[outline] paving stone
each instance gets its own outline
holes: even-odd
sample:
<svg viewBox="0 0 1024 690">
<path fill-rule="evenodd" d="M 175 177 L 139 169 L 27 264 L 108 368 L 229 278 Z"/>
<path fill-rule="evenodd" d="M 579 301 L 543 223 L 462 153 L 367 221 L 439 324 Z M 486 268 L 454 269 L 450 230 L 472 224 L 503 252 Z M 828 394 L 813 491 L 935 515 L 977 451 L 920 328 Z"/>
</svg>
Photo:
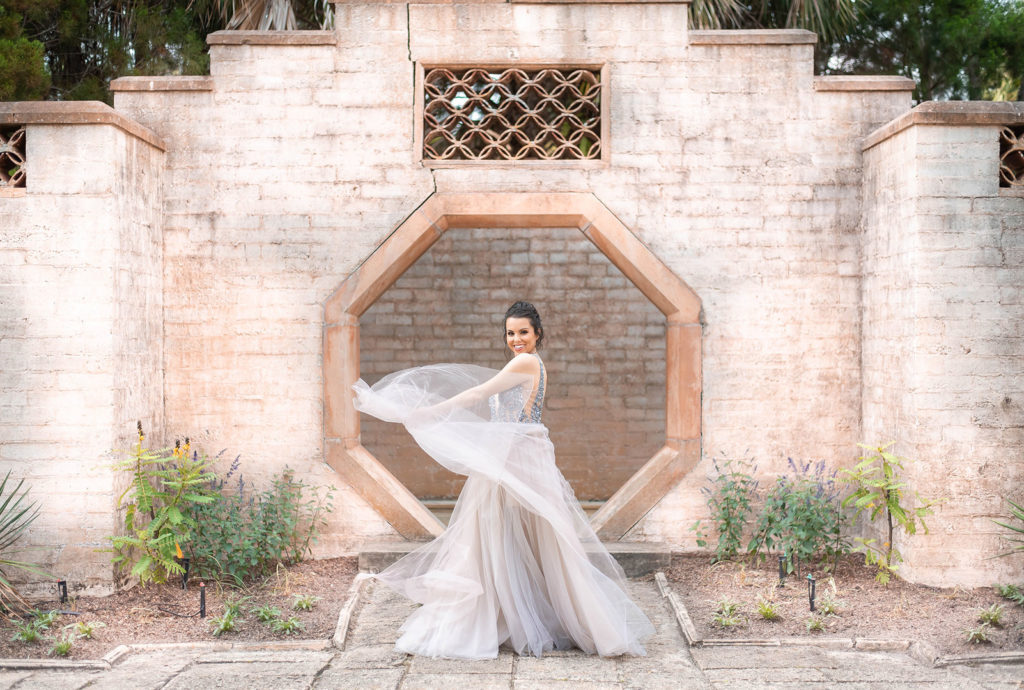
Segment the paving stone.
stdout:
<svg viewBox="0 0 1024 690">
<path fill-rule="evenodd" d="M 1024 663 L 1000 663 L 998 664 L 959 665 L 946 667 L 946 670 L 960 677 L 979 684 L 987 688 L 999 689 L 1008 688 L 1019 689 L 1024 688 Z"/>
<path fill-rule="evenodd" d="M 907 655 L 900 653 L 879 653 L 844 651 L 836 651 L 828 655 L 835 665 L 824 671 L 828 678 L 837 682 L 935 682 L 948 681 L 957 677 L 945 669 L 937 669 L 917 662 Z"/>
<path fill-rule="evenodd" d="M 215 663 L 195 664 L 176 676 L 165 686 L 168 690 L 214 687 L 246 688 L 246 690 L 280 690 L 284 688 L 309 688 L 319 672 L 326 664 L 315 662 L 311 663 L 302 661 L 303 654 L 297 653 L 292 661 L 233 663 Z"/>
<path fill-rule="evenodd" d="M 649 651 L 648 657 L 620 657 L 617 661 L 620 674 L 645 673 L 677 673 L 700 672 L 687 650 L 678 648 L 673 649 L 659 647 Z"/>
<path fill-rule="evenodd" d="M 100 676 L 89 688 L 116 690 L 124 690 L 128 688 L 135 690 L 155 690 L 162 687 L 172 678 L 192 663 L 195 653 L 186 653 L 167 651 L 159 652 L 133 653 L 126 656 L 108 671 Z"/>
<path fill-rule="evenodd" d="M 515 676 L 516 681 L 538 679 L 592 681 L 604 681 L 615 682 L 619 679 L 615 660 L 592 656 L 586 656 L 578 651 L 576 656 L 555 657 L 547 656 L 541 658 L 529 657 L 520 657 L 516 665 Z"/>
<path fill-rule="evenodd" d="M 12 687 L 20 681 L 31 675 L 32 671 L 9 671 L 0 669 L 0 690 L 7 690 Z"/>
<path fill-rule="evenodd" d="M 658 673 L 654 672 L 648 673 L 643 672 L 631 674 L 622 678 L 622 687 L 626 690 L 696 690 L 710 687 L 703 675 L 697 669 L 689 673 Z"/>
<path fill-rule="evenodd" d="M 400 686 L 401 690 L 451 690 L 455 688 L 462 688 L 476 690 L 508 690 L 511 686 L 511 678 L 509 674 L 496 673 L 492 674 L 480 673 L 447 673 L 413 674 L 409 673 L 403 680 Z"/>
<path fill-rule="evenodd" d="M 807 683 L 812 682 L 816 683 L 828 681 L 828 677 L 820 669 L 808 668 L 747 668 L 729 669 L 718 668 L 705 670 L 705 674 L 710 683 L 725 683 L 758 682 L 783 683 L 796 682 Z"/>
<path fill-rule="evenodd" d="M 220 663 L 243 664 L 259 662 L 264 663 L 280 662 L 285 663 L 291 663 L 297 658 L 298 650 L 233 650 L 229 651 L 219 651 L 202 654 L 195 659 L 195 663 L 203 664 L 208 663 Z M 303 650 L 301 654 L 302 664 L 328 664 L 333 658 L 336 652 L 330 651 L 315 651 Z"/>
<path fill-rule="evenodd" d="M 58 687 L 62 690 L 75 690 L 86 687 L 101 677 L 102 671 L 81 671 L 39 670 L 32 673 L 19 681 L 15 688 L 33 690 L 53 690 Z"/>
<path fill-rule="evenodd" d="M 409 655 L 395 649 L 392 643 L 352 646 L 347 646 L 344 652 L 337 654 L 331 664 L 331 668 L 340 669 L 359 669 L 388 668 L 405 665 Z"/>
<path fill-rule="evenodd" d="M 490 660 L 464 661 L 448 659 L 436 659 L 425 657 L 412 657 L 409 667 L 409 674 L 508 674 L 512 673 L 514 656 L 510 653 L 502 652 L 496 659 Z"/>
<path fill-rule="evenodd" d="M 835 666 L 838 662 L 830 658 L 829 654 L 813 647 L 708 647 L 690 649 L 695 663 L 704 670 L 719 668 L 826 668 Z"/>
<path fill-rule="evenodd" d="M 548 690 L 562 688 L 569 690 L 622 690 L 623 684 L 615 682 L 554 679 L 515 679 L 512 686 L 516 690 Z"/>
<path fill-rule="evenodd" d="M 336 668 L 332 666 L 325 670 L 321 675 L 317 677 L 312 687 L 325 690 L 394 690 L 398 687 L 402 677 L 405 672 L 405 668 L 372 668 L 356 669 Z"/>
</svg>

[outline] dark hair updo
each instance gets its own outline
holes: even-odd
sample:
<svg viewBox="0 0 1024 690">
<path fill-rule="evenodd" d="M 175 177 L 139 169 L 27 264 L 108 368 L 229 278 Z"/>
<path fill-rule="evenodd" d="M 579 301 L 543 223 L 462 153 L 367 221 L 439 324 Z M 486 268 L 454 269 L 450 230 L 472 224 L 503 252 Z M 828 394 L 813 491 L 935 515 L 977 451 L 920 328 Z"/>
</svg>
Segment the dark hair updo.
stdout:
<svg viewBox="0 0 1024 690">
<path fill-rule="evenodd" d="M 528 318 L 537 336 L 536 346 L 540 347 L 544 339 L 543 328 L 541 322 L 541 318 L 538 311 L 531 303 L 524 301 L 517 301 L 508 308 L 503 319 L 503 334 L 507 329 L 507 320 L 510 318 Z"/>
</svg>

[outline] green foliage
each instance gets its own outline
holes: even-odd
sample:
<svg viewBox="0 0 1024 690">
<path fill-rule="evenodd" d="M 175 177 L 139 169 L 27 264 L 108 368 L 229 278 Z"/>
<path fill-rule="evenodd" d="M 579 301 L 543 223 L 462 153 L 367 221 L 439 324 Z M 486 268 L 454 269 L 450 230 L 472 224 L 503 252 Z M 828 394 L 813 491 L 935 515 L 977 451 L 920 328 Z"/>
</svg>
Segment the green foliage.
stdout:
<svg viewBox="0 0 1024 690">
<path fill-rule="evenodd" d="M 756 468 L 744 461 L 725 460 L 720 463 L 713 460 L 715 475 L 710 478 L 711 487 L 702 487 L 701 491 L 705 494 L 708 507 L 718 535 L 713 561 L 729 560 L 737 556 L 742 545 L 742 538 L 752 511 L 752 502 L 755 496 L 757 484 L 752 475 Z M 691 527 L 698 535 L 697 544 L 702 547 L 708 546 L 700 520 Z"/>
<path fill-rule="evenodd" d="M 872 524 L 881 514 L 885 516 L 887 527 L 887 539 L 880 547 L 875 539 L 858 538 L 859 549 L 864 553 L 866 564 L 877 568 L 876 580 L 887 585 L 891 575 L 898 570 L 898 563 L 902 562 L 902 556 L 894 546 L 894 530 L 899 529 L 909 535 L 916 534 L 919 522 L 924 532 L 929 532 L 924 517 L 933 513 L 932 508 L 945 499 L 926 499 L 915 493 L 917 507 L 910 509 L 903 504 L 903 490 L 906 485 L 901 476 L 905 463 L 911 462 L 886 451 L 894 444 L 890 443 L 883 446 L 857 445 L 871 452 L 859 458 L 860 462 L 851 470 L 842 469 L 843 481 L 853 486 L 853 492 L 842 501 L 843 507 L 855 506 L 854 521 L 866 512 Z"/>
<path fill-rule="evenodd" d="M 743 619 L 740 609 L 740 605 L 737 602 L 724 598 L 714 603 L 715 607 L 712 618 L 712 622 L 722 628 L 730 628 L 742 625 Z"/>
<path fill-rule="evenodd" d="M 211 627 L 211 631 L 214 636 L 219 636 L 225 632 L 236 632 L 236 626 L 243 621 L 239 616 L 239 608 L 230 603 L 226 603 L 224 613 L 219 617 L 215 617 L 210 619 L 209 623 Z"/>
<path fill-rule="evenodd" d="M 769 621 L 776 621 L 781 619 L 780 607 L 778 603 L 770 599 L 763 597 L 759 597 L 757 604 L 757 610 L 762 619 Z"/>
<path fill-rule="evenodd" d="M 823 632 L 826 628 L 826 620 L 825 616 L 817 614 L 812 614 L 805 620 L 805 625 L 808 632 Z"/>
<path fill-rule="evenodd" d="M 36 609 L 30 612 L 33 624 L 38 628 L 42 630 L 48 630 L 55 622 L 59 616 L 59 612 L 52 610 L 45 611 L 38 609 Z"/>
<path fill-rule="evenodd" d="M 912 0 L 873 0 L 859 5 L 860 19 L 834 40 L 826 39 L 817 48 L 818 69 L 823 72 L 861 74 L 901 74 L 915 80 L 915 100 L 1000 98 L 1008 100 L 1024 100 L 1024 3 L 1001 0 L 933 0 L 923 3 Z"/>
<path fill-rule="evenodd" d="M 74 635 L 66 634 L 54 640 L 54 641 L 48 653 L 53 656 L 66 657 L 70 655 L 73 645 Z"/>
<path fill-rule="evenodd" d="M 15 486 L 9 487 L 12 472 L 8 472 L 0 483 L 0 612 L 10 611 L 15 603 L 23 603 L 14 586 L 9 579 L 8 570 L 14 568 L 48 577 L 50 576 L 36 565 L 11 558 L 12 548 L 38 516 L 39 509 L 36 502 L 27 500 L 29 489 L 22 490 L 25 480 L 21 478 Z"/>
<path fill-rule="evenodd" d="M 809 562 L 817 558 L 832 559 L 832 568 L 839 556 L 849 552 L 850 546 L 842 534 L 845 520 L 839 498 L 835 472 L 827 475 L 824 460 L 814 464 L 808 462 L 800 466 L 789 457 L 790 475 L 780 476 L 767 495 L 754 529 L 754 535 L 748 546 L 749 553 L 762 560 L 773 550 L 786 554 L 787 571 L 793 573 L 801 562 Z"/>
<path fill-rule="evenodd" d="M 294 597 L 292 606 L 293 610 L 301 610 L 308 611 L 312 610 L 320 599 L 320 596 L 297 594 Z"/>
<path fill-rule="evenodd" d="M 988 623 L 984 623 L 974 628 L 970 628 L 963 631 L 966 637 L 967 642 L 973 644 L 987 643 L 990 642 L 989 634 L 990 626 Z"/>
<path fill-rule="evenodd" d="M 855 20 L 857 6 L 853 0 L 760 0 L 756 2 L 744 2 L 740 0 L 694 0 L 689 7 L 691 26 L 701 29 L 729 29 L 800 28 L 814 31 L 824 38 L 841 35 Z"/>
<path fill-rule="evenodd" d="M 188 514 L 197 526 L 189 546 L 193 568 L 200 576 L 220 580 L 225 579 L 239 586 L 252 578 L 269 574 L 277 564 L 288 564 L 300 561 L 310 550 L 326 520 L 326 514 L 332 510 L 333 486 L 323 490 L 312 489 L 287 470 L 274 477 L 269 488 L 257 493 L 239 476 L 234 493 L 225 492 L 225 483 L 239 467 L 237 458 L 224 479 L 211 483 L 211 492 L 216 499 L 208 503 L 192 505 Z"/>
<path fill-rule="evenodd" d="M 45 64 L 44 47 L 39 41 L 31 40 L 23 36 L 12 38 L 0 38 L 0 101 L 17 101 L 42 99 L 48 93 L 51 80 Z"/>
<path fill-rule="evenodd" d="M 18 641 L 30 644 L 38 643 L 43 637 L 43 630 L 38 626 L 34 620 L 28 621 L 14 621 L 14 634 L 10 639 L 13 641 Z"/>
<path fill-rule="evenodd" d="M 304 630 L 304 624 L 297 618 L 293 616 L 286 619 L 281 618 L 275 619 L 270 622 L 271 629 L 276 633 L 282 633 L 288 635 L 297 634 Z"/>
<path fill-rule="evenodd" d="M 281 616 L 281 609 L 277 607 L 267 604 L 255 607 L 250 610 L 255 616 L 258 621 L 265 623 L 269 623 Z"/>
<path fill-rule="evenodd" d="M 979 610 L 978 622 L 998 627 L 1002 625 L 1002 616 L 1004 612 L 1004 606 L 1000 604 L 994 604 L 989 607 Z"/>
<path fill-rule="evenodd" d="M 78 621 L 65 627 L 64 630 L 69 630 L 77 637 L 83 639 L 93 639 L 97 629 L 105 627 L 105 623 L 97 621 Z"/>
<path fill-rule="evenodd" d="M 1024 552 L 1024 507 L 1011 500 L 1007 499 L 1010 509 L 1010 514 L 1008 518 L 1004 518 L 1008 522 L 995 521 L 993 522 L 1009 531 L 1011 535 L 1004 537 L 1014 545 L 1010 551 L 998 555 L 1005 556 L 1015 553 Z"/>
<path fill-rule="evenodd" d="M 1015 603 L 1021 606 L 1024 606 L 1024 588 L 1013 584 L 998 584 L 994 586 L 998 595 Z"/>
<path fill-rule="evenodd" d="M 176 445 L 174 449 L 152 451 L 143 446 L 145 438 L 140 421 L 138 425 L 138 441 L 135 451 L 127 458 L 115 464 L 115 470 L 131 474 L 131 482 L 118 498 L 117 507 L 124 510 L 124 535 L 108 537 L 111 542 L 112 562 L 121 570 L 130 569 L 131 576 L 138 578 L 141 586 L 151 582 L 165 582 L 173 575 L 180 575 L 184 568 L 175 561 L 180 545 L 188 543 L 196 523 L 189 513 L 195 507 L 213 502 L 214 498 L 205 487 L 215 476 L 210 468 L 210 459 L 193 454 L 190 458 L 188 439 L 183 447 Z"/>
</svg>

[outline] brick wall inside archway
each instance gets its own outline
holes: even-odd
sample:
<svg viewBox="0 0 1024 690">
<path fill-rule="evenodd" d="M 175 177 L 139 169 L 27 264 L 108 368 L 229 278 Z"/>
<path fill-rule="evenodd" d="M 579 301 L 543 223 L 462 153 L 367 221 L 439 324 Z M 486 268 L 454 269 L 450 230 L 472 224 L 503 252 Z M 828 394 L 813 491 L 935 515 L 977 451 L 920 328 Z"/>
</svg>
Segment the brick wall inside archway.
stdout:
<svg viewBox="0 0 1024 690">
<path fill-rule="evenodd" d="M 560 468 L 581 500 L 606 500 L 663 445 L 665 406 L 665 319 L 662 313 L 576 228 L 452 228 L 423 255 L 361 316 L 360 375 L 370 383 L 398 369 L 444 361 L 463 362 L 498 368 L 506 362 L 500 331 L 501 314 L 514 299 L 532 300 L 544 318 L 546 341 L 542 352 L 550 377 L 544 420 L 550 430 Z M 420 499 L 456 497 L 464 480 L 430 461 L 400 427 L 364 417 L 361 432 L 363 445 Z"/>
</svg>

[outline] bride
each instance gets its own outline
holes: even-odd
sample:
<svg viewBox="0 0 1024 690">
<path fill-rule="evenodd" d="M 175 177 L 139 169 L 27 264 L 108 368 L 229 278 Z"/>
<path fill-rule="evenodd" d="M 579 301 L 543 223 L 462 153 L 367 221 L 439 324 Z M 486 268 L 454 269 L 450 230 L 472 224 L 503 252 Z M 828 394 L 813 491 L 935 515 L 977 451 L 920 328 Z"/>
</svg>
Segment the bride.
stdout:
<svg viewBox="0 0 1024 690">
<path fill-rule="evenodd" d="M 545 335 L 534 305 L 520 301 L 509 307 L 504 320 L 505 340 L 514 357 L 500 372 L 470 365 L 440 364 L 395 372 L 369 388 L 361 379 L 355 386 L 357 409 L 384 420 L 403 423 L 420 446 L 442 466 L 468 477 L 444 533 L 374 576 L 422 606 L 406 620 L 396 649 L 423 656 L 469 659 L 495 658 L 504 642 L 520 655 L 574 647 L 604 656 L 645 654 L 641 641 L 653 632 L 652 624 L 626 593 L 624 572 L 596 537 L 567 482 L 556 467 L 554 451 L 541 417 L 547 380 L 545 367 L 537 351 Z"/>
</svg>

